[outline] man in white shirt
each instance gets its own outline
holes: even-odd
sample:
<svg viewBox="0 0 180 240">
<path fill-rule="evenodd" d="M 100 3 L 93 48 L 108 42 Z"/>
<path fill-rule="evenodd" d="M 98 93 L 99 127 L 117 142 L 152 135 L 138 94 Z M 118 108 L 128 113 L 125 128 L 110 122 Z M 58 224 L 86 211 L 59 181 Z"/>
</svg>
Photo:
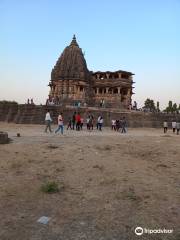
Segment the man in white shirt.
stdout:
<svg viewBox="0 0 180 240">
<path fill-rule="evenodd" d="M 177 135 L 179 135 L 180 127 L 180 122 L 177 122 L 176 125 Z"/>
<path fill-rule="evenodd" d="M 111 122 L 111 128 L 112 130 L 116 130 L 116 120 L 112 119 Z"/>
<path fill-rule="evenodd" d="M 164 129 L 164 133 L 167 133 L 168 125 L 167 121 L 164 121 L 163 125 Z"/>
<path fill-rule="evenodd" d="M 102 130 L 103 121 L 103 117 L 101 116 L 99 116 L 97 122 L 97 130 L 101 130 L 100 131 Z"/>
<path fill-rule="evenodd" d="M 99 120 L 99 130 L 102 131 L 103 119 L 102 115 Z"/>
<path fill-rule="evenodd" d="M 52 133 L 51 126 L 52 118 L 51 118 L 49 110 L 48 110 L 45 117 L 45 121 L 46 125 L 45 132 L 47 133 L 48 128 L 50 133 L 51 131 Z"/>
<path fill-rule="evenodd" d="M 172 125 L 173 133 L 175 133 L 176 127 L 176 122 L 174 121 L 173 120 Z"/>
</svg>

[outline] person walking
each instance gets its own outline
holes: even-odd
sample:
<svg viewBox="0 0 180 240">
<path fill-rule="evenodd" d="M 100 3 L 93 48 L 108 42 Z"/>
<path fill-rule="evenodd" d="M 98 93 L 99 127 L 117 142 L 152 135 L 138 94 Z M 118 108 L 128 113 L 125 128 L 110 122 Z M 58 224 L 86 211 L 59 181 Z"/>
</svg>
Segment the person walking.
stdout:
<svg viewBox="0 0 180 240">
<path fill-rule="evenodd" d="M 117 119 L 116 122 L 116 131 L 119 131 L 120 127 L 120 120 Z"/>
<path fill-rule="evenodd" d="M 99 115 L 98 117 L 96 127 L 98 131 L 99 129 L 99 125 L 101 116 Z"/>
<path fill-rule="evenodd" d="M 92 114 L 91 113 L 89 120 L 89 130 L 93 130 L 94 120 L 94 118 Z"/>
<path fill-rule="evenodd" d="M 58 127 L 55 131 L 55 133 L 56 133 L 61 130 L 61 134 L 63 134 L 63 127 L 64 129 L 63 123 L 63 119 L 62 114 L 63 113 L 59 114 L 58 119 Z"/>
<path fill-rule="evenodd" d="M 75 129 L 76 121 L 76 113 L 75 111 L 72 117 L 72 129 L 74 130 Z"/>
<path fill-rule="evenodd" d="M 76 130 L 79 131 L 80 131 L 81 123 L 81 117 L 79 111 L 78 114 L 76 116 Z"/>
<path fill-rule="evenodd" d="M 172 125 L 173 133 L 175 133 L 176 129 L 176 121 L 172 121 Z"/>
<path fill-rule="evenodd" d="M 164 129 L 164 133 L 167 133 L 168 128 L 168 124 L 166 120 L 165 120 L 163 124 Z"/>
<path fill-rule="evenodd" d="M 111 128 L 112 130 L 116 130 L 116 120 L 112 119 L 111 122 Z"/>
<path fill-rule="evenodd" d="M 90 117 L 89 115 L 86 119 L 86 122 L 87 130 L 90 130 L 89 121 L 90 121 Z"/>
<path fill-rule="evenodd" d="M 177 135 L 179 135 L 180 127 L 180 122 L 177 122 L 176 125 Z"/>
<path fill-rule="evenodd" d="M 80 122 L 81 120 L 80 126 L 81 130 L 83 130 L 84 120 L 82 116 L 81 118 Z"/>
<path fill-rule="evenodd" d="M 52 133 L 51 126 L 52 118 L 51 118 L 49 110 L 48 109 L 45 117 L 46 128 L 45 126 L 45 132 L 47 133 L 48 128 L 50 133 L 51 131 Z"/>
<path fill-rule="evenodd" d="M 100 116 L 98 127 L 99 131 L 102 131 L 103 119 L 103 118 L 104 117 Z"/>
<path fill-rule="evenodd" d="M 126 126 L 127 128 L 127 123 L 125 118 L 124 116 L 121 122 L 122 128 L 121 133 L 126 133 L 127 131 Z"/>
<path fill-rule="evenodd" d="M 70 128 L 72 131 L 72 120 L 70 116 L 68 122 L 67 130 Z"/>
</svg>

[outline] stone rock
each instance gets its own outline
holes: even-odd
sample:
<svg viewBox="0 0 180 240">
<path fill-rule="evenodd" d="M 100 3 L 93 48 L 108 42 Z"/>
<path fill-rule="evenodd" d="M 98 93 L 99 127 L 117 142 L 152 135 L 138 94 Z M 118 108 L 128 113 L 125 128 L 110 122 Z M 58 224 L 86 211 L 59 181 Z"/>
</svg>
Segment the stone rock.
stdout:
<svg viewBox="0 0 180 240">
<path fill-rule="evenodd" d="M 6 132 L 0 132 L 0 144 L 4 144 L 9 143 L 8 133 Z"/>
<path fill-rule="evenodd" d="M 46 216 L 44 216 L 40 217 L 37 221 L 38 223 L 45 224 L 45 225 L 48 224 L 48 223 L 50 219 L 50 218 Z"/>
</svg>

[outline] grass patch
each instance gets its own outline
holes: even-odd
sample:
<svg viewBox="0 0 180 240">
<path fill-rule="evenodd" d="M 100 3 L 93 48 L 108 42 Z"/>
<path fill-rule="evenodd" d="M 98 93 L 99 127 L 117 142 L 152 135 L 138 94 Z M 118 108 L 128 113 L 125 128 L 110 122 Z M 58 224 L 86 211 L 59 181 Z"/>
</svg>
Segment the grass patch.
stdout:
<svg viewBox="0 0 180 240">
<path fill-rule="evenodd" d="M 60 191 L 60 189 L 64 188 L 64 185 L 63 185 L 60 187 L 57 182 L 53 181 L 51 181 L 44 183 L 41 187 L 41 191 L 45 193 L 56 193 Z"/>
<path fill-rule="evenodd" d="M 125 191 L 122 192 L 122 199 L 124 199 L 125 201 L 125 199 L 133 201 L 141 201 L 141 198 L 138 196 L 137 195 L 135 192 L 133 187 L 131 187 Z"/>
</svg>

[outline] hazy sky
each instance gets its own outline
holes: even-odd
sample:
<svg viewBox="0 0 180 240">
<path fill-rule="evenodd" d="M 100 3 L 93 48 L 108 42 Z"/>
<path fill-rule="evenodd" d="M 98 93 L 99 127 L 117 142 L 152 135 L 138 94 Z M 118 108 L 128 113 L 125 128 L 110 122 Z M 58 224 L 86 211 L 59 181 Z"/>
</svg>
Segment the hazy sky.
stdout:
<svg viewBox="0 0 180 240">
<path fill-rule="evenodd" d="M 50 79 L 50 73 L 58 58 L 66 46 L 70 44 L 73 34 L 76 34 L 77 40 L 80 46 L 85 52 L 85 57 L 89 70 L 98 71 L 110 71 L 123 70 L 135 73 L 134 80 L 135 94 L 132 98 L 142 105 L 147 97 L 152 98 L 156 101 L 160 101 L 160 106 L 165 106 L 169 100 L 180 103 L 180 65 L 180 31 L 180 0 L 28 0 L 0 0 L 0 100 L 15 100 L 21 103 L 26 102 L 27 98 L 34 98 L 35 103 L 45 103 L 49 90 L 47 86 Z"/>
</svg>

